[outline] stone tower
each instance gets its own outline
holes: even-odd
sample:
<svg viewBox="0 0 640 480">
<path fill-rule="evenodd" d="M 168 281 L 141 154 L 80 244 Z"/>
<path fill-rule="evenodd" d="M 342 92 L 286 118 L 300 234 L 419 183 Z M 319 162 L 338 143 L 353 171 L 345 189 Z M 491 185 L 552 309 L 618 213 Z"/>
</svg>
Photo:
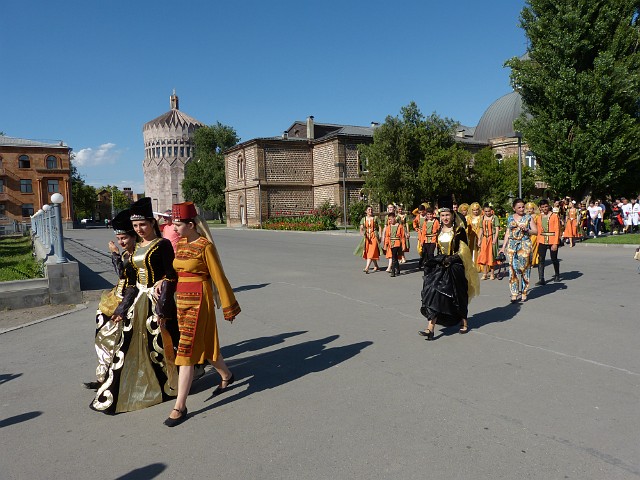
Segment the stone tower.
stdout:
<svg viewBox="0 0 640 480">
<path fill-rule="evenodd" d="M 184 201 L 181 184 L 184 177 L 185 166 L 193 157 L 194 150 L 193 137 L 195 130 L 205 125 L 179 110 L 179 101 L 174 89 L 170 99 L 170 111 L 146 123 L 143 127 L 143 134 L 145 149 L 145 158 L 143 162 L 143 170 L 145 186 L 145 195 L 152 198 L 152 205 L 155 212 L 162 212 L 170 208 L 172 204 Z"/>
</svg>

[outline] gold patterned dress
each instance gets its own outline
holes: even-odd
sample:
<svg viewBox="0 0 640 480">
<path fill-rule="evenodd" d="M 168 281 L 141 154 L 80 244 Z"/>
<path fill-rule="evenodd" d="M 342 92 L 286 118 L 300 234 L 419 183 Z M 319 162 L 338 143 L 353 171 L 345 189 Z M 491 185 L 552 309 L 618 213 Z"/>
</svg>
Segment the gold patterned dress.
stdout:
<svg viewBox="0 0 640 480">
<path fill-rule="evenodd" d="M 135 271 L 137 295 L 126 303 L 122 301 L 121 305 L 126 305 L 126 314 L 122 320 L 122 334 L 114 348 L 114 354 L 104 382 L 96 392 L 91 408 L 106 413 L 119 413 L 137 410 L 161 403 L 177 394 L 177 373 L 174 365 L 165 358 L 162 333 L 159 324 L 160 315 L 166 319 L 167 328 L 172 331 L 172 337 L 177 338 L 177 324 L 175 320 L 175 304 L 174 297 L 176 278 L 172 265 L 174 254 L 170 241 L 157 237 L 146 245 L 137 244 L 131 259 L 131 265 Z M 161 284 L 161 292 L 159 296 L 155 296 L 155 286 Z"/>
<path fill-rule="evenodd" d="M 240 313 L 240 308 L 220 262 L 215 246 L 203 236 L 190 243 L 183 237 L 177 243 L 175 260 L 173 264 L 178 276 L 178 282 L 176 294 L 178 325 L 180 332 L 180 337 L 176 359 L 176 365 L 185 366 L 203 363 L 207 360 L 216 361 L 220 351 L 215 312 L 216 300 L 222 306 L 224 319 L 232 319 Z"/>
</svg>

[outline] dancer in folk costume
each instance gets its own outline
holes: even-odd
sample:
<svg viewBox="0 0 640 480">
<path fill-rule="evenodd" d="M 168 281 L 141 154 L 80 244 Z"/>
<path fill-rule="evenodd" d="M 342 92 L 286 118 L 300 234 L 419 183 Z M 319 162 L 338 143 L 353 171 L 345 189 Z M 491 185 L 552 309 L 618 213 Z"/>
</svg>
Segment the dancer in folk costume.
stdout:
<svg viewBox="0 0 640 480">
<path fill-rule="evenodd" d="M 174 252 L 169 240 L 161 238 L 157 222 L 152 211 L 151 198 L 144 197 L 132 205 L 130 210 L 133 227 L 141 240 L 136 246 L 130 261 L 135 273 L 137 294 L 134 298 L 123 302 L 123 314 L 111 317 L 114 322 L 122 322 L 122 335 L 116 349 L 104 383 L 99 388 L 91 405 L 93 409 L 107 413 L 118 413 L 142 409 L 165 401 L 177 394 L 177 373 L 173 360 L 173 346 L 177 341 L 178 333 L 174 295 L 176 286 L 177 276 L 173 267 Z"/>
<path fill-rule="evenodd" d="M 469 243 L 469 248 L 471 249 L 474 262 L 479 273 L 482 269 L 478 263 L 479 251 L 478 240 L 482 224 L 482 210 L 478 202 L 473 202 L 469 208 L 469 213 L 466 218 L 467 228 L 467 232 Z"/>
<path fill-rule="evenodd" d="M 526 302 L 530 283 L 531 255 L 531 245 L 530 234 L 536 234 L 537 230 L 531 215 L 523 213 L 525 205 L 522 199 L 516 198 L 513 203 L 513 209 L 514 213 L 507 218 L 507 223 L 506 232 L 500 252 L 506 253 L 508 261 L 510 274 L 509 283 L 509 288 L 511 296 L 511 302 L 517 302 L 519 293 L 521 296 L 521 300 Z"/>
<path fill-rule="evenodd" d="M 574 247 L 576 238 L 578 238 L 578 222 L 579 212 L 575 205 L 575 201 L 572 201 L 569 205 L 569 207 L 566 211 L 566 216 L 564 232 L 563 236 L 565 240 L 569 240 L 570 247 Z"/>
<path fill-rule="evenodd" d="M 384 227 L 386 227 L 389 223 L 389 215 L 396 212 L 396 208 L 395 204 L 391 203 L 387 205 L 387 210 L 385 214 L 383 230 L 384 232 Z M 386 270 L 387 272 L 391 272 L 392 268 L 392 263 L 391 258 L 389 258 L 389 262 L 387 267 Z"/>
<path fill-rule="evenodd" d="M 176 295 L 178 324 L 180 335 L 175 362 L 179 367 L 178 393 L 175 405 L 165 422 L 167 426 L 173 427 L 183 422 L 188 416 L 186 401 L 194 376 L 194 366 L 209 361 L 220 375 L 221 381 L 214 392 L 214 396 L 228 389 L 234 381 L 234 376 L 225 363 L 220 350 L 215 311 L 216 307 L 221 308 L 225 320 L 232 322 L 241 310 L 228 280 L 225 274 L 208 226 L 198 215 L 192 201 L 172 205 L 172 217 L 175 231 L 180 235 L 173 264 L 178 276 Z"/>
<path fill-rule="evenodd" d="M 558 253 L 558 248 L 561 242 L 560 236 L 561 228 L 560 216 L 555 212 L 550 211 L 549 201 L 545 199 L 540 201 L 540 214 L 536 220 L 536 227 L 538 235 L 540 258 L 538 266 L 539 281 L 535 284 L 541 286 L 546 284 L 544 276 L 545 263 L 547 250 L 549 250 L 554 270 L 554 281 L 560 281 Z"/>
<path fill-rule="evenodd" d="M 400 274 L 399 258 L 405 247 L 406 243 L 405 244 L 406 239 L 403 225 L 396 222 L 396 214 L 392 212 L 388 214 L 388 222 L 383 232 L 383 242 L 385 254 L 392 264 L 391 277 L 394 277 Z"/>
<path fill-rule="evenodd" d="M 410 230 L 408 222 L 409 220 L 408 214 L 404 212 L 404 208 L 403 204 L 398 204 L 396 208 L 396 221 L 403 226 L 405 234 L 405 244 L 404 249 L 401 253 L 399 260 L 400 264 L 406 263 L 406 259 L 404 253 L 410 251 Z"/>
<path fill-rule="evenodd" d="M 467 238 L 466 229 L 460 217 L 455 214 L 446 202 L 441 201 L 438 203 L 440 211 L 440 227 L 437 233 L 437 248 L 435 256 L 426 261 L 421 294 L 421 306 L 420 313 L 428 319 L 427 329 L 417 332 L 428 340 L 434 340 L 434 330 L 436 323 L 446 326 L 460 325 L 459 333 L 463 334 L 468 332 L 468 306 L 471 298 L 479 294 L 478 273 L 472 260 L 470 250 L 466 242 Z"/>
<path fill-rule="evenodd" d="M 364 273 L 368 274 L 371 263 L 373 263 L 374 267 L 373 271 L 378 271 L 379 267 L 377 262 L 380 254 L 380 224 L 377 218 L 373 216 L 373 209 L 369 204 L 366 208 L 366 215 L 361 219 L 359 228 L 362 238 L 354 254 L 360 255 L 367 261 L 364 269 Z"/>
<path fill-rule="evenodd" d="M 129 210 L 124 210 L 114 217 L 111 223 L 118 245 L 123 249 L 122 253 L 113 241 L 109 242 L 112 264 L 119 279 L 117 284 L 112 290 L 106 291 L 102 294 L 96 314 L 95 348 L 98 359 L 98 364 L 96 370 L 96 381 L 84 383 L 87 388 L 97 390 L 105 382 L 123 333 L 122 322 L 114 322 L 111 317 L 120 317 L 124 316 L 128 307 L 137 294 L 135 271 L 132 266 L 130 260 L 139 238 L 133 229 Z"/>
<path fill-rule="evenodd" d="M 491 206 L 486 203 L 483 208 L 483 212 L 482 221 L 479 239 L 479 253 L 478 264 L 483 267 L 482 281 L 488 278 L 495 280 L 494 267 L 498 263 L 496 259 L 498 252 L 499 219 L 494 215 Z"/>
</svg>

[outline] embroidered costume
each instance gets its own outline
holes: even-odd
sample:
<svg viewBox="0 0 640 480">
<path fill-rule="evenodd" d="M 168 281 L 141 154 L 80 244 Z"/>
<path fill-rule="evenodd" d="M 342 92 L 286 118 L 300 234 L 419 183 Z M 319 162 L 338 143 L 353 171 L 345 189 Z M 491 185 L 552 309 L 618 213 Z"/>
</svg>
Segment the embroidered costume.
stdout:
<svg viewBox="0 0 640 480">
<path fill-rule="evenodd" d="M 560 245 L 560 220 L 557 213 L 549 213 L 548 215 L 540 214 L 536 221 L 536 228 L 538 232 L 538 237 L 540 260 L 538 265 L 539 283 L 545 284 L 544 273 L 546 256 L 547 250 L 549 250 L 554 270 L 556 280 L 559 280 L 559 264 L 557 247 L 554 251 L 551 246 Z"/>
<path fill-rule="evenodd" d="M 578 208 L 572 207 L 567 210 L 566 215 L 566 223 L 563 235 L 565 239 L 573 239 L 578 237 Z"/>
<path fill-rule="evenodd" d="M 360 226 L 364 227 L 364 236 L 361 240 L 354 254 L 361 255 L 365 259 L 378 260 L 380 255 L 379 231 L 380 227 L 377 217 L 368 217 L 364 216 L 360 223 Z"/>
<path fill-rule="evenodd" d="M 481 265 L 495 266 L 497 263 L 496 259 L 498 252 L 497 238 L 499 229 L 499 219 L 494 215 L 489 218 L 482 216 L 481 231 L 481 244 L 479 249 L 478 264 Z"/>
<path fill-rule="evenodd" d="M 384 234 L 384 243 L 385 257 L 391 259 L 391 268 L 392 276 L 400 275 L 400 270 L 399 263 L 400 257 L 406 246 L 406 238 L 404 228 L 401 224 L 389 224 L 385 227 Z"/>
<path fill-rule="evenodd" d="M 476 201 L 470 205 L 471 213 L 466 217 L 468 241 L 469 247 L 472 253 L 473 260 L 477 267 L 477 271 L 481 271 L 478 261 L 479 255 L 478 239 L 482 228 L 482 215 L 474 215 L 472 211 L 480 209 L 480 206 Z"/>
<path fill-rule="evenodd" d="M 225 319 L 233 318 L 239 314 L 240 309 L 232 289 L 225 275 L 215 247 L 209 240 L 202 236 L 197 240 L 190 243 L 184 237 L 179 240 L 173 264 L 178 276 L 176 295 L 178 324 L 180 336 L 175 364 L 179 366 L 203 363 L 207 360 L 216 361 L 220 351 L 216 320 L 213 283 L 218 294 Z"/>
</svg>

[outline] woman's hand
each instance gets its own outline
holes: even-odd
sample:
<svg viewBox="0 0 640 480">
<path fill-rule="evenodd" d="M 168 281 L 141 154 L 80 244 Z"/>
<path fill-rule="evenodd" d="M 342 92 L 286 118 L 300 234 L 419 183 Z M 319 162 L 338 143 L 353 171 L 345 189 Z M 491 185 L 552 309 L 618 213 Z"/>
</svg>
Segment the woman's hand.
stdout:
<svg viewBox="0 0 640 480">
<path fill-rule="evenodd" d="M 120 323 L 118 322 L 122 321 L 122 316 L 118 315 L 113 315 L 111 319 L 114 323 Z"/>
<path fill-rule="evenodd" d="M 108 245 L 109 250 L 113 253 L 117 253 L 116 254 L 120 253 L 118 248 L 113 241 L 110 241 Z"/>
<path fill-rule="evenodd" d="M 153 291 L 153 295 L 156 300 L 158 299 L 161 293 L 163 282 L 166 280 L 162 279 L 155 284 Z"/>
</svg>

